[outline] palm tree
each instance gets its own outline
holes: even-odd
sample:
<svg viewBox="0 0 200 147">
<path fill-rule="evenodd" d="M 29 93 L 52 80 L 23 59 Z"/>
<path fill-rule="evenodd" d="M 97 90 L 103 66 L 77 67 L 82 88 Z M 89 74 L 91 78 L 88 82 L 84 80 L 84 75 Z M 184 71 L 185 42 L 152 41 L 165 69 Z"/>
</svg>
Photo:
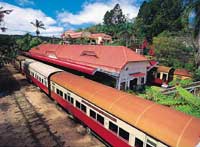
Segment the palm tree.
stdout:
<svg viewBox="0 0 200 147">
<path fill-rule="evenodd" d="M 40 33 L 39 29 L 41 29 L 45 30 L 46 28 L 44 26 L 43 22 L 36 19 L 35 23 L 33 22 L 30 23 L 35 27 L 36 27 L 36 34 L 38 37 Z"/>
</svg>

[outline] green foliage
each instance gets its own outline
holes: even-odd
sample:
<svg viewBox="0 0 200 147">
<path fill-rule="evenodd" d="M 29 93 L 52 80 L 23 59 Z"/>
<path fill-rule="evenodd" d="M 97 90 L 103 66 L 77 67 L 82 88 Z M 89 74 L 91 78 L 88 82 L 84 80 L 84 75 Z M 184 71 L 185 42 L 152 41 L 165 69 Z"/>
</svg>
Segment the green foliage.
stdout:
<svg viewBox="0 0 200 147">
<path fill-rule="evenodd" d="M 162 94 L 158 88 L 154 87 L 147 87 L 145 93 L 146 94 L 141 94 L 139 95 L 143 97 L 146 99 L 151 100 L 157 103 L 167 106 L 172 107 L 177 110 L 194 116 L 199 117 L 200 117 L 200 98 L 197 97 L 192 94 L 186 90 L 179 86 L 177 87 L 176 87 L 178 92 L 177 94 L 165 95 Z"/>
<path fill-rule="evenodd" d="M 72 43 L 77 44 L 88 44 L 89 40 L 88 38 L 80 38 L 82 39 L 77 39 Z"/>
<path fill-rule="evenodd" d="M 175 79 L 169 83 L 169 86 L 174 86 L 178 85 L 182 87 L 183 87 L 192 83 L 193 81 L 190 79 L 180 80 L 182 79 Z"/>
<path fill-rule="evenodd" d="M 193 77 L 194 81 L 200 81 L 200 69 L 196 69 L 194 73 L 193 72 Z"/>
<path fill-rule="evenodd" d="M 184 63 L 190 63 L 190 64 L 194 62 L 194 55 L 192 54 L 193 50 L 190 45 L 189 43 L 184 43 L 184 41 L 181 37 L 177 36 L 173 36 L 168 33 L 165 35 L 166 34 L 161 34 L 158 36 L 153 38 L 153 43 L 155 47 L 155 54 L 158 61 L 162 64 L 170 67 L 179 68 L 185 68 L 186 64 Z"/>
<path fill-rule="evenodd" d="M 12 36 L 4 35 L 0 35 L 0 58 L 3 57 L 14 58 L 16 56 L 17 52 L 17 47 L 15 41 L 16 38 L 18 38 L 18 36 Z"/>
<path fill-rule="evenodd" d="M 200 117 L 200 112 L 196 112 L 199 111 L 195 109 L 189 105 L 180 105 L 173 107 L 177 110 L 185 113 L 191 115 L 198 117 Z"/>
<path fill-rule="evenodd" d="M 183 88 L 179 86 L 176 87 L 176 88 L 180 96 L 186 101 L 192 105 L 200 108 L 200 99 L 195 96 Z"/>
<path fill-rule="evenodd" d="M 30 44 L 30 48 L 31 48 L 38 45 L 42 43 L 42 40 L 40 38 L 36 37 L 35 37 L 31 39 Z"/>
<path fill-rule="evenodd" d="M 177 106 L 182 105 L 186 103 L 181 99 L 175 99 L 172 97 L 166 97 L 166 99 L 162 99 L 159 101 L 159 105 L 160 104 L 168 106 L 176 106 L 179 105 Z"/>
<path fill-rule="evenodd" d="M 27 51 L 31 49 L 33 47 L 38 45 L 42 43 L 42 40 L 40 38 L 36 37 L 33 38 L 30 34 L 27 34 L 25 35 L 21 38 L 16 40 L 16 44 L 17 44 L 20 50 Z"/>
<path fill-rule="evenodd" d="M 176 109 L 191 115 L 193 115 L 197 117 L 200 117 L 200 98 L 195 96 L 186 90 L 179 86 L 176 87 L 176 88 L 178 92 L 178 93 L 183 100 L 184 98 L 184 100 L 187 104 L 188 105 L 177 106 L 175 107 Z"/>
<path fill-rule="evenodd" d="M 140 30 L 139 32 L 144 33 L 146 37 L 147 37 L 149 41 L 155 36 L 166 30 L 171 31 L 179 31 L 182 29 L 181 16 L 183 10 L 182 1 L 183 0 L 152 0 L 147 2 L 145 1 L 144 1 L 140 8 L 136 21 L 140 21 L 135 23 L 137 23 L 141 25 Z"/>
</svg>

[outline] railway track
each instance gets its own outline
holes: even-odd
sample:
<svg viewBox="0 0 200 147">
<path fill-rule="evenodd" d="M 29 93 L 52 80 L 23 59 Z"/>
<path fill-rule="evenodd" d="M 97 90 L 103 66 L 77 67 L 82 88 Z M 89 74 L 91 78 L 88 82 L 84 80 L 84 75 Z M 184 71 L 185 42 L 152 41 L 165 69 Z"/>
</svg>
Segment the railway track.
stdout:
<svg viewBox="0 0 200 147">
<path fill-rule="evenodd" d="M 0 69 L 0 147 L 61 147 L 104 147 L 105 145 L 96 138 L 90 135 L 84 134 L 85 130 L 83 126 L 76 122 L 68 118 L 68 117 L 64 111 L 60 111 L 50 99 L 36 87 L 28 83 L 24 76 L 19 73 L 12 65 L 8 64 L 1 68 Z"/>
<path fill-rule="evenodd" d="M 38 113 L 34 106 L 28 101 L 24 93 L 19 92 L 15 92 L 13 95 L 14 100 L 17 107 L 18 107 L 18 111 L 16 111 L 16 117 L 17 119 L 19 115 L 19 120 L 17 121 L 21 121 L 23 120 L 23 122 L 25 126 L 28 130 L 27 132 L 27 136 L 31 137 L 33 140 L 30 145 L 33 146 L 38 147 L 47 146 L 60 147 L 64 146 L 65 142 L 61 141 L 60 137 L 56 135 L 56 132 L 51 131 L 51 130 L 47 122 L 49 121 L 45 119 L 42 114 Z M 23 119 L 21 119 L 20 115 L 21 116 L 22 116 Z"/>
</svg>

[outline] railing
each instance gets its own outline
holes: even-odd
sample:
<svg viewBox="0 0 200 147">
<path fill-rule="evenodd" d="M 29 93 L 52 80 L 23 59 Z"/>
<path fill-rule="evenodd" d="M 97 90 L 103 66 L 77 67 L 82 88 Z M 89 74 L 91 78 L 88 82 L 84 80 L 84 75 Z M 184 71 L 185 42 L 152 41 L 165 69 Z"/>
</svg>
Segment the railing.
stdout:
<svg viewBox="0 0 200 147">
<path fill-rule="evenodd" d="M 192 91 L 196 89 L 196 88 L 200 88 L 200 81 L 196 81 L 198 82 L 194 82 L 188 85 L 182 87 L 185 89 L 191 92 Z M 163 94 L 168 94 L 175 93 L 176 92 L 176 88 L 174 87 L 170 87 L 172 88 L 169 88 L 160 92 Z"/>
</svg>

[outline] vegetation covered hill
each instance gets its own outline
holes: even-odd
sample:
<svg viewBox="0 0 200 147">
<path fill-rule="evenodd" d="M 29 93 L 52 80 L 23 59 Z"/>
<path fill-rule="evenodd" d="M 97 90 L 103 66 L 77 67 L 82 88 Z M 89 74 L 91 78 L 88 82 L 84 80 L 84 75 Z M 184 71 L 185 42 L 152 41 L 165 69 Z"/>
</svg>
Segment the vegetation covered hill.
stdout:
<svg viewBox="0 0 200 147">
<path fill-rule="evenodd" d="M 137 17 L 131 20 L 126 18 L 118 4 L 111 10 L 104 15 L 103 24 L 94 25 L 85 29 L 80 29 L 83 31 L 88 31 L 97 33 L 99 32 L 103 32 L 113 36 L 113 41 L 112 45 L 122 45 L 127 46 L 134 49 L 137 48 L 141 48 L 144 40 L 148 41 L 147 51 L 152 48 L 155 53 L 155 58 L 160 64 L 176 68 L 185 68 L 192 72 L 195 76 L 195 80 L 200 80 L 200 30 L 199 32 L 200 24 L 200 1 L 196 0 L 151 0 L 149 1 L 144 1 L 140 8 L 139 12 Z M 195 18 L 191 18 L 191 13 L 195 14 Z"/>
<path fill-rule="evenodd" d="M 14 58 L 19 50 L 27 51 L 34 46 L 35 46 L 42 43 L 46 42 L 53 43 L 58 43 L 62 40 L 58 38 L 45 37 L 39 36 L 36 37 L 29 34 L 21 35 L 1 35 L 0 33 L 0 57 L 3 57 Z"/>
</svg>

